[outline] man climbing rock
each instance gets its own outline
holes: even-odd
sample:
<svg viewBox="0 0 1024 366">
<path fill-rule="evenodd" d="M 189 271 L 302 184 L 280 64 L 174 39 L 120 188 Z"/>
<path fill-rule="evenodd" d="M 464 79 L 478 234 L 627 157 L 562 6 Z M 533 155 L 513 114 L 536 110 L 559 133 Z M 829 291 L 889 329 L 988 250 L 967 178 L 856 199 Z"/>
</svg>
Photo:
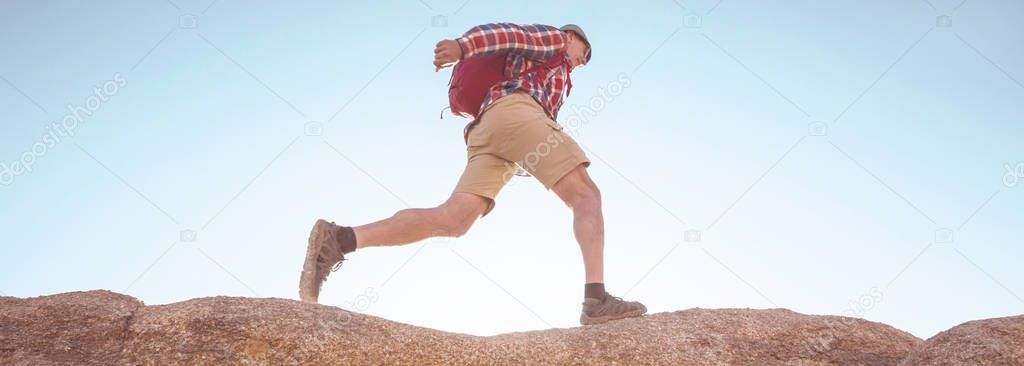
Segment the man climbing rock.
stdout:
<svg viewBox="0 0 1024 366">
<path fill-rule="evenodd" d="M 604 228 L 600 191 L 587 172 L 590 162 L 581 148 L 554 119 L 571 89 L 570 73 L 577 67 L 585 65 L 591 60 L 590 42 L 581 28 L 572 24 L 557 28 L 545 25 L 523 25 L 497 23 L 475 26 L 458 39 L 437 42 L 433 64 L 436 70 L 454 66 L 449 95 L 453 112 L 472 118 L 464 131 L 468 158 L 466 167 L 450 197 L 438 207 L 405 209 L 386 219 L 360 226 L 348 227 L 318 219 L 312 230 L 300 282 L 300 297 L 304 302 L 316 303 L 323 284 L 330 273 L 336 271 L 347 254 L 369 247 L 405 245 L 433 237 L 459 237 L 466 233 L 475 221 L 493 210 L 495 197 L 520 167 L 540 181 L 546 189 L 553 191 L 573 212 L 573 231 L 582 253 L 585 270 L 584 298 L 580 322 L 585 325 L 644 315 L 648 309 L 642 304 L 612 296 L 604 289 L 603 266 Z"/>
</svg>

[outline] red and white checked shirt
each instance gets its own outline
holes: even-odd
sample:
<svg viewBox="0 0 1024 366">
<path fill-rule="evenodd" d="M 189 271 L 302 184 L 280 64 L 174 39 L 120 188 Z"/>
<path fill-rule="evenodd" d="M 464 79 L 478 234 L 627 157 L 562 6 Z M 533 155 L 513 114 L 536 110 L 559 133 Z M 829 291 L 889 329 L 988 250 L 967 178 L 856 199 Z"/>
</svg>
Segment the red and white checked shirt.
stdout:
<svg viewBox="0 0 1024 366">
<path fill-rule="evenodd" d="M 505 77 L 509 78 L 540 65 L 565 48 L 568 39 L 565 33 L 554 27 L 546 25 L 520 25 L 509 23 L 493 23 L 473 27 L 457 40 L 462 50 L 464 58 L 507 51 L 505 70 Z M 552 119 L 556 119 L 558 111 L 564 102 L 563 91 L 572 86 L 569 77 L 571 63 L 567 55 L 563 53 L 565 61 L 561 66 L 524 75 L 520 75 L 508 81 L 493 86 L 481 105 L 481 111 L 493 102 L 504 96 L 520 91 L 528 93 L 545 109 Z"/>
</svg>

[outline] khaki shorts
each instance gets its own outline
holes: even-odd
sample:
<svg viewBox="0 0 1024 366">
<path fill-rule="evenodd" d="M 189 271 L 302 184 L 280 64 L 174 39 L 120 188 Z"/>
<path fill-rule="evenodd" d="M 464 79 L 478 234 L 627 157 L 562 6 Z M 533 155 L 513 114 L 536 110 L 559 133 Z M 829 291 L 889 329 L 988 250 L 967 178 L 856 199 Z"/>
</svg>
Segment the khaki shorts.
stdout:
<svg viewBox="0 0 1024 366">
<path fill-rule="evenodd" d="M 497 194 L 521 167 L 535 177 L 549 190 L 560 180 L 579 165 L 589 166 L 590 162 L 581 148 L 563 128 L 549 117 L 539 103 L 526 93 L 518 92 L 501 98 L 489 105 L 481 117 L 478 124 L 470 130 L 467 140 L 467 150 L 468 162 L 463 174 L 457 184 L 454 192 L 470 193 L 490 199 L 491 203 L 484 215 L 492 210 Z"/>
</svg>

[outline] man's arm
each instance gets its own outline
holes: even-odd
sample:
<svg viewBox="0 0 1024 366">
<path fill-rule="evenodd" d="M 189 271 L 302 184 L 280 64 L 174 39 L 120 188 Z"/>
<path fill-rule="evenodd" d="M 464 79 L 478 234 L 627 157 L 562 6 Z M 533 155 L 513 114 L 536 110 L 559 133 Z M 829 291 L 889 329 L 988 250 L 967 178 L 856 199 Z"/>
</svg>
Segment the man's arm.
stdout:
<svg viewBox="0 0 1024 366">
<path fill-rule="evenodd" d="M 494 23 L 476 26 L 472 28 L 461 37 L 454 40 L 442 40 L 436 45 L 434 64 L 437 70 L 450 66 L 462 59 L 475 56 L 507 51 L 528 58 L 539 61 L 546 60 L 565 47 L 567 40 L 566 34 L 554 27 L 543 25 L 518 25 L 510 23 Z"/>
<path fill-rule="evenodd" d="M 463 53 L 463 58 L 505 51 L 535 60 L 542 61 L 548 59 L 565 46 L 567 42 L 566 34 L 554 27 L 543 25 L 520 25 L 509 23 L 493 23 L 476 26 L 472 28 L 461 37 L 456 39 Z"/>
</svg>

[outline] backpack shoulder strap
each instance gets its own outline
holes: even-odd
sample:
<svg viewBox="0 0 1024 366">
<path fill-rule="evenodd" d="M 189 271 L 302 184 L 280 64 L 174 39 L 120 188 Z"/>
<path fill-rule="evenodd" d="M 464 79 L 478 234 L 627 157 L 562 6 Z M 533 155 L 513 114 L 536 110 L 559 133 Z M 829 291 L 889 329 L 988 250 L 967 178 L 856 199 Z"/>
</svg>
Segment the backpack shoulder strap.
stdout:
<svg viewBox="0 0 1024 366">
<path fill-rule="evenodd" d="M 554 55 L 550 57 L 543 63 L 535 66 L 516 75 L 516 77 L 528 74 L 539 71 L 543 69 L 550 69 L 564 63 L 565 54 L 564 50 L 560 50 Z"/>
</svg>

